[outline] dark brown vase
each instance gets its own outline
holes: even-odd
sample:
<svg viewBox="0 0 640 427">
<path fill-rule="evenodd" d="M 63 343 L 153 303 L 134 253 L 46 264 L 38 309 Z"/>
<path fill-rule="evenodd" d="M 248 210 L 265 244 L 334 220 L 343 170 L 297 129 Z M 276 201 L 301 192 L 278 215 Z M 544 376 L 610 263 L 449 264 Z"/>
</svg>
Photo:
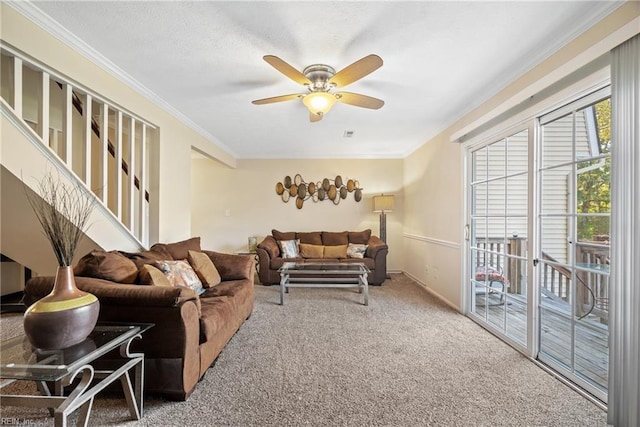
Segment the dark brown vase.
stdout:
<svg viewBox="0 0 640 427">
<path fill-rule="evenodd" d="M 29 341 L 34 347 L 47 350 L 62 349 L 75 345 L 83 341 L 94 328 L 98 318 L 99 310 L 99 301 L 94 295 L 80 290 L 76 287 L 72 266 L 60 266 L 57 271 L 54 287 L 50 294 L 31 305 L 26 311 L 24 317 L 24 330 Z"/>
</svg>

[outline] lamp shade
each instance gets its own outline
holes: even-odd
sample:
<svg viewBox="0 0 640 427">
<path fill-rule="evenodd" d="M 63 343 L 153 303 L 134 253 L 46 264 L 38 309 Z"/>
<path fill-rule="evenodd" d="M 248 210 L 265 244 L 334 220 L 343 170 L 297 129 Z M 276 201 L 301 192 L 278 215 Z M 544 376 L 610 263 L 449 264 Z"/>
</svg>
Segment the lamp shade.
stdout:
<svg viewBox="0 0 640 427">
<path fill-rule="evenodd" d="M 333 106 L 337 101 L 334 95 L 327 92 L 317 91 L 319 92 L 312 92 L 303 97 L 303 103 L 308 109 L 312 114 L 323 115 L 327 113 Z"/>
<path fill-rule="evenodd" d="M 389 212 L 393 210 L 394 206 L 394 195 L 380 195 L 373 197 L 373 206 L 374 204 L 373 211 L 376 212 Z"/>
</svg>

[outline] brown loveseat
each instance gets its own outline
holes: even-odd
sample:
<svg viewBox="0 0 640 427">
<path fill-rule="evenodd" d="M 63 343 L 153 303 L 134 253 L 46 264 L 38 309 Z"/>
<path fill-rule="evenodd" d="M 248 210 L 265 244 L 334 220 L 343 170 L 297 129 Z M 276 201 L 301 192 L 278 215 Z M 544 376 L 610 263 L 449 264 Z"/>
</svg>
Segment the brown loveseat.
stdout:
<svg viewBox="0 0 640 427">
<path fill-rule="evenodd" d="M 386 259 L 388 252 L 388 247 L 379 237 L 371 235 L 371 229 L 357 232 L 352 231 L 334 232 L 321 231 L 307 232 L 281 232 L 277 230 L 272 230 L 272 234 L 267 236 L 257 245 L 257 254 L 259 258 L 259 278 L 262 284 L 266 285 L 279 284 L 281 279 L 278 270 L 285 262 L 311 262 L 315 263 L 334 262 L 346 263 L 351 262 L 363 262 L 371 271 L 368 276 L 368 283 L 374 285 L 381 285 L 387 277 L 386 264 Z M 296 258 L 283 258 L 282 250 L 277 242 L 297 240 L 301 246 L 312 249 L 308 255 L 301 251 Z M 366 251 L 361 258 L 349 257 L 343 253 L 337 256 L 340 252 L 340 248 L 347 248 L 351 245 L 366 245 Z M 325 253 L 329 256 L 317 257 L 314 253 L 317 247 L 321 253 Z M 330 249 L 322 252 L 323 247 Z"/>
<path fill-rule="evenodd" d="M 113 252 L 92 253 L 92 268 L 100 278 L 79 276 L 82 271 L 76 271 L 76 283 L 79 289 L 95 294 L 100 302 L 99 321 L 154 323 L 154 327 L 144 333 L 142 340 L 134 340 L 132 351 L 145 353 L 145 392 L 159 393 L 172 400 L 186 400 L 194 389 L 198 381 L 217 358 L 223 348 L 251 313 L 254 305 L 254 261 L 250 256 L 233 255 L 200 250 L 200 237 L 172 244 L 156 244 L 148 251 L 135 253 Z M 189 250 L 201 252 L 209 257 L 218 271 L 221 280 L 219 284 L 208 288 L 199 296 L 190 288 L 182 287 L 139 285 L 143 265 L 160 260 L 179 260 L 187 258 Z M 41 276 L 30 279 L 25 286 L 25 304 L 29 305 L 48 294 L 52 289 L 54 278 Z"/>
</svg>

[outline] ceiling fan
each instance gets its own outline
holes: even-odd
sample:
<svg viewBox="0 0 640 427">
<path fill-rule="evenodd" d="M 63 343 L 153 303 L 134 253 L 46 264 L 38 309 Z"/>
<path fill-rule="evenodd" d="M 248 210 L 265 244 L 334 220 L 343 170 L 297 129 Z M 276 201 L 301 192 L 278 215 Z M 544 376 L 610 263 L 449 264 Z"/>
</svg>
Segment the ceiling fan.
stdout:
<svg viewBox="0 0 640 427">
<path fill-rule="evenodd" d="M 291 94 L 255 100 L 251 103 L 258 105 L 301 99 L 310 112 L 310 122 L 320 121 L 336 102 L 340 102 L 355 106 L 372 109 L 379 109 L 384 105 L 384 101 L 369 96 L 348 92 L 332 92 L 336 88 L 343 87 L 356 81 L 375 71 L 383 65 L 382 59 L 373 53 L 360 59 L 336 73 L 335 69 L 325 64 L 316 64 L 308 66 L 301 72 L 278 57 L 271 55 L 267 55 L 262 58 L 277 70 L 297 83 L 306 86 L 308 93 Z"/>
</svg>

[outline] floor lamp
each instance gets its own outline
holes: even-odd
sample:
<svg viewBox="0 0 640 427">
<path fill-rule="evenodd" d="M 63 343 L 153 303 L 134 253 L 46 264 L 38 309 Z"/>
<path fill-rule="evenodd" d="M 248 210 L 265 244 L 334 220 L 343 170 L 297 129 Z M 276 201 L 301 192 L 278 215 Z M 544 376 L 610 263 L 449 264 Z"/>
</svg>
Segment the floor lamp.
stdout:
<svg viewBox="0 0 640 427">
<path fill-rule="evenodd" d="M 383 195 L 375 196 L 373 198 L 373 203 L 374 205 L 373 212 L 380 212 L 380 238 L 383 242 L 387 243 L 386 236 L 386 212 L 391 212 L 394 207 L 394 195 Z"/>
</svg>

